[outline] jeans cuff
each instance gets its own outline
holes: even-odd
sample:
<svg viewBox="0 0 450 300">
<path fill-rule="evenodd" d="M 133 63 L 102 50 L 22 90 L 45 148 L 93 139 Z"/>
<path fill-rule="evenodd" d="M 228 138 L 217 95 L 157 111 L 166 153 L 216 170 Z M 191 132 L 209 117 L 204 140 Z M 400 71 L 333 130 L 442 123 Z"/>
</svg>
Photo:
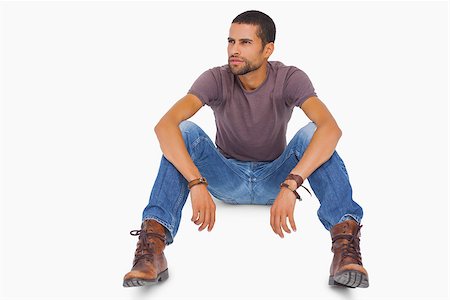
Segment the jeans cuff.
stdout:
<svg viewBox="0 0 450 300">
<path fill-rule="evenodd" d="M 356 216 L 351 214 L 347 214 L 345 215 L 340 219 L 338 223 L 345 222 L 343 221 L 349 220 L 353 220 L 357 222 L 359 225 L 361 222 L 361 217 Z"/>
<path fill-rule="evenodd" d="M 147 216 L 141 221 L 150 220 L 154 220 L 161 224 L 164 227 L 166 235 L 166 245 L 173 243 L 173 241 L 172 232 L 171 232 L 167 223 L 156 217 L 152 216 Z"/>
</svg>

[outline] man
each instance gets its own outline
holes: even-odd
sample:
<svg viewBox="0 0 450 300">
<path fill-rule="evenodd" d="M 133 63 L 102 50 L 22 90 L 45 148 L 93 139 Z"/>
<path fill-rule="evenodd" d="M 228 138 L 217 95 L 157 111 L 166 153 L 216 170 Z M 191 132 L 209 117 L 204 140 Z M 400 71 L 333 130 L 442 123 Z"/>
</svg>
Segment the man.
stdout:
<svg viewBox="0 0 450 300">
<path fill-rule="evenodd" d="M 125 275 L 123 285 L 127 287 L 153 284 L 168 278 L 167 262 L 163 252 L 165 246 L 172 243 L 179 227 L 181 212 L 190 192 L 193 211 L 192 220 L 202 232 L 206 227 L 211 232 L 215 222 L 215 204 L 211 196 L 230 204 L 248 204 L 271 205 L 270 222 L 273 231 L 283 239 L 285 232 L 297 231 L 293 215 L 296 199 L 300 199 L 297 190 L 307 178 L 321 205 L 318 211 L 318 217 L 326 229 L 330 231 L 334 255 L 330 270 L 329 284 L 353 287 L 368 287 L 368 275 L 362 264 L 359 243 L 361 220 L 364 211 L 352 198 L 352 190 L 344 163 L 335 150 L 341 132 L 335 120 L 324 104 L 319 100 L 307 75 L 298 68 L 267 60 L 274 51 L 275 25 L 270 17 L 260 11 L 247 11 L 237 16 L 231 24 L 228 40 L 228 65 L 207 70 L 195 82 L 187 94 L 180 100 L 161 118 L 155 129 L 163 154 L 159 171 L 152 190 L 148 204 L 143 213 L 141 229 L 130 233 L 139 236 L 132 269 Z M 217 130 L 215 145 L 199 126 L 187 120 L 206 104 L 214 111 Z M 295 106 L 300 107 L 312 122 L 300 129 L 286 146 L 286 127 Z"/>
</svg>

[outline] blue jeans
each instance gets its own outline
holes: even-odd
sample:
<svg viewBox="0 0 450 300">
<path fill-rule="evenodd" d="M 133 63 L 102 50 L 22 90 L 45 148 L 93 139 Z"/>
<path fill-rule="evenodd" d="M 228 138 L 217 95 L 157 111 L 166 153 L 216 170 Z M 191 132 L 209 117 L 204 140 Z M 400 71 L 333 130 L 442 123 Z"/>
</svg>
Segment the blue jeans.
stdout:
<svg viewBox="0 0 450 300">
<path fill-rule="evenodd" d="M 273 161 L 263 162 L 242 161 L 231 158 L 227 158 L 220 153 L 209 137 L 201 128 L 191 121 L 184 121 L 179 124 L 185 144 L 190 156 L 202 175 L 208 180 L 207 190 L 217 199 L 230 204 L 243 204 L 272 205 L 280 190 L 280 184 L 298 163 L 309 143 L 316 128 L 315 124 L 311 122 L 299 130 L 289 143 L 282 154 Z M 330 158 L 312 173 L 308 178 L 309 183 L 320 203 L 320 207 L 317 213 L 321 222 L 328 231 L 334 225 L 347 219 L 353 219 L 360 223 L 363 215 L 363 210 L 352 198 L 352 190 L 344 163 L 335 150 Z M 142 220 L 154 219 L 166 227 L 167 244 L 171 244 L 178 230 L 184 205 L 189 194 L 186 180 L 170 161 L 162 156 L 159 171 L 151 192 L 149 202 L 143 212 Z"/>
</svg>

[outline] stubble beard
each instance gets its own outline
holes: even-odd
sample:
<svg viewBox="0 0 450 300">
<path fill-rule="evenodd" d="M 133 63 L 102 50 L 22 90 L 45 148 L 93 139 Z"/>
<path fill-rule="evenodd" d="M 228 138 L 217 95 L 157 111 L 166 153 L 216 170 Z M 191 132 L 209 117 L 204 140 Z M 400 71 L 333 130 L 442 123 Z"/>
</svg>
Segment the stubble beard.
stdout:
<svg viewBox="0 0 450 300">
<path fill-rule="evenodd" d="M 228 64 L 231 71 L 234 75 L 244 75 L 248 73 L 256 70 L 260 68 L 262 64 L 258 65 L 255 65 L 251 63 L 246 59 L 242 58 L 241 60 L 243 61 L 243 66 L 239 67 L 233 67 L 229 62 Z"/>
</svg>

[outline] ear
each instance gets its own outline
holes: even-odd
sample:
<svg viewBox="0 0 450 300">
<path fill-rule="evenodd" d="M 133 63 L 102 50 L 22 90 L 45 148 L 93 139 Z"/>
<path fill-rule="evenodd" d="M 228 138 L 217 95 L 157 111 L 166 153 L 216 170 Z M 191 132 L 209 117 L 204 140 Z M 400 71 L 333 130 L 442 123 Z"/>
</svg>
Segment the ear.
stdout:
<svg viewBox="0 0 450 300">
<path fill-rule="evenodd" d="M 274 44 L 273 42 L 269 42 L 271 43 L 266 44 L 264 50 L 264 58 L 268 59 L 273 52 L 274 50 Z"/>
</svg>

